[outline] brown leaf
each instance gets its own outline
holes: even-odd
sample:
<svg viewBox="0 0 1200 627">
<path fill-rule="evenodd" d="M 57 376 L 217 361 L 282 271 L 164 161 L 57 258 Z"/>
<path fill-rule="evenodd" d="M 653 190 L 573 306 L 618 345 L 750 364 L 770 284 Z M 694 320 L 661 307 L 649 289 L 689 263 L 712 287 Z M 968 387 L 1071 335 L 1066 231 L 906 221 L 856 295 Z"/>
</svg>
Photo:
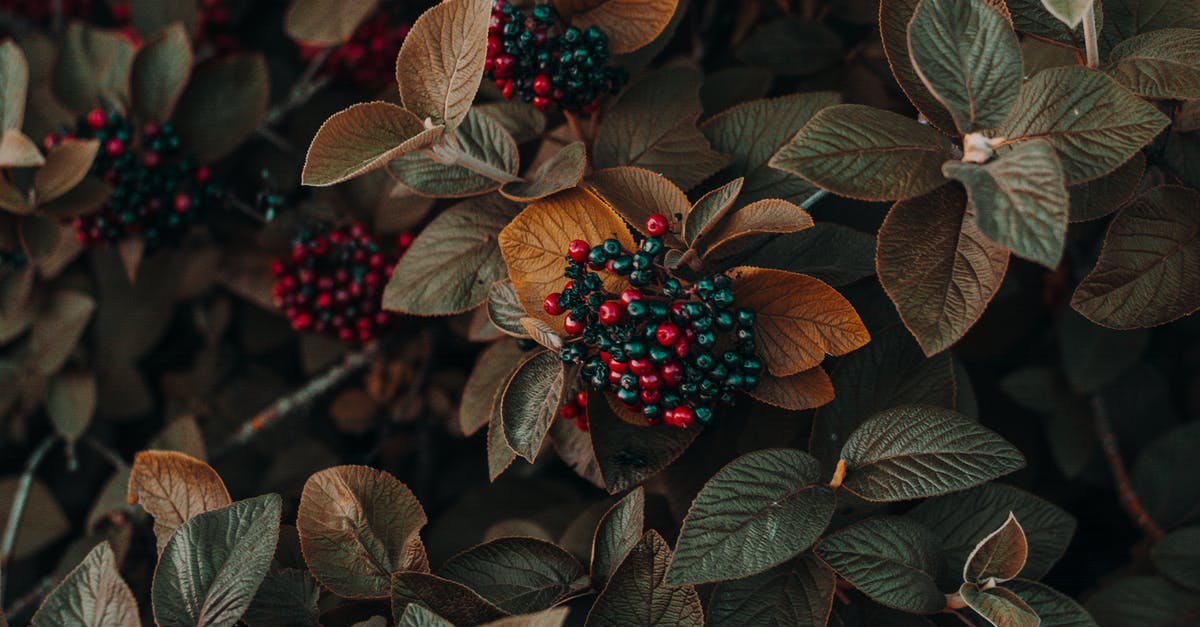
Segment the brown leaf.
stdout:
<svg viewBox="0 0 1200 627">
<path fill-rule="evenodd" d="M 4 130 L 0 140 L 0 168 L 15 168 L 34 167 L 42 165 L 46 162 L 37 146 L 18 129 Z"/>
<path fill-rule="evenodd" d="M 88 173 L 99 147 L 98 140 L 74 140 L 68 139 L 53 148 L 46 156 L 46 162 L 36 173 L 34 179 L 34 188 L 37 194 L 36 199 L 39 204 L 51 201 L 63 195 L 77 185 Z"/>
<path fill-rule="evenodd" d="M 47 392 L 46 410 L 58 433 L 68 442 L 75 442 L 87 428 L 91 421 L 96 406 L 97 396 L 96 378 L 92 373 L 61 373 L 52 380 Z"/>
<path fill-rule="evenodd" d="M 186 454 L 170 451 L 141 451 L 134 459 L 128 486 L 128 501 L 132 504 L 140 504 L 153 518 L 158 550 L 160 554 L 174 532 L 194 516 L 230 505 L 232 501 L 223 481 L 209 465 Z"/>
<path fill-rule="evenodd" d="M 127 278 L 131 284 L 136 284 L 137 271 L 145 251 L 146 243 L 144 237 L 136 236 L 122 240 L 117 246 L 117 251 Z"/>
<path fill-rule="evenodd" d="M 611 54 L 626 54 L 649 44 L 664 30 L 674 14 L 680 0 L 554 0 L 555 7 L 568 23 L 581 29 L 585 29 L 593 25 L 597 26 L 609 36 L 609 48 Z"/>
<path fill-rule="evenodd" d="M 428 10 L 417 19 L 403 44 L 396 63 L 396 75 L 402 103 L 420 119 L 428 118 L 452 131 L 462 121 L 470 107 L 483 73 L 488 26 L 492 4 L 491 0 L 448 0 Z"/>
<path fill-rule="evenodd" d="M 696 242 L 707 234 L 725 217 L 734 204 L 744 185 L 745 177 L 737 177 L 728 183 L 705 194 L 694 203 L 688 212 L 683 228 L 683 236 L 690 246 L 694 246 Z"/>
<path fill-rule="evenodd" d="M 52 295 L 49 302 L 43 309 L 41 314 L 33 323 L 30 344 L 30 365 L 42 374 L 49 375 L 58 371 L 74 349 L 87 326 L 96 305 L 92 297 L 82 292 L 70 290 L 59 290 Z"/>
<path fill-rule="evenodd" d="M 1008 517 L 1000 527 L 981 540 L 972 551 L 964 564 L 963 573 L 963 581 L 981 584 L 993 584 L 1003 582 L 1016 577 L 1025 565 L 1028 554 L 1028 544 L 1024 531 L 1011 510 Z"/>
<path fill-rule="evenodd" d="M 691 206 L 685 193 L 665 176 L 649 170 L 632 166 L 619 166 L 595 171 L 588 180 L 594 190 L 609 203 L 611 207 L 631 225 L 645 235 L 644 226 L 646 220 L 650 215 L 658 213 L 667 217 L 671 224 L 671 230 L 663 239 L 670 247 L 687 248 L 681 236 L 683 218 L 689 213 Z"/>
<path fill-rule="evenodd" d="M 1009 254 L 1007 250 L 991 242 L 980 232 L 967 208 L 965 192 L 959 186 L 947 185 L 919 198 L 896 203 L 880 227 L 876 260 L 877 272 L 881 283 L 896 307 L 902 320 L 920 344 L 926 355 L 933 355 L 951 346 L 977 321 L 1000 286 L 1008 265 Z"/>
<path fill-rule="evenodd" d="M 771 233 L 792 233 L 812 227 L 814 223 L 811 215 L 797 205 L 782 199 L 765 199 L 753 202 L 725 216 L 711 231 L 701 236 L 703 241 L 699 242 L 706 256 L 716 254 L 719 249 L 722 256 L 728 256 L 736 249 L 745 248 L 734 245 L 740 240 L 756 235 Z"/>
<path fill-rule="evenodd" d="M 523 181 L 506 183 L 500 189 L 501 194 L 513 201 L 530 202 L 553 194 L 576 185 L 582 178 L 586 164 L 585 147 L 582 142 L 573 142 L 560 150 L 552 157 L 540 165 L 529 182 Z"/>
<path fill-rule="evenodd" d="M 265 116 L 269 99 L 270 80 L 265 59 L 260 54 L 234 53 L 213 58 L 196 67 L 183 95 L 179 100 L 173 118 L 184 145 L 192 151 L 192 156 L 202 163 L 214 161 L 232 152 L 252 134 Z"/>
<path fill-rule="evenodd" d="M 361 0 L 349 3 L 332 0 L 293 0 L 285 15 L 284 28 L 288 36 L 302 44 L 321 46 L 333 46 L 349 40 L 362 21 L 374 12 L 379 3 L 378 0 Z"/>
<path fill-rule="evenodd" d="M 858 314 L 843 296 L 823 282 L 810 276 L 779 270 L 738 266 L 732 270 L 737 307 L 749 307 L 756 312 L 756 347 L 768 370 L 776 376 L 787 376 L 808 370 L 820 364 L 826 354 L 843 355 L 866 344 L 870 337 Z"/>
<path fill-rule="evenodd" d="M 760 377 L 758 387 L 747 393 L 752 397 L 767 404 L 795 411 L 805 410 L 823 406 L 834 399 L 834 390 L 831 380 L 824 370 L 819 366 L 785 377 L 777 377 L 766 373 Z"/>
<path fill-rule="evenodd" d="M 303 185 L 328 186 L 356 177 L 386 165 L 388 161 L 431 144 L 442 136 L 442 130 L 437 127 L 426 128 L 422 120 L 410 111 L 393 104 L 381 101 L 356 104 L 331 116 L 318 130 L 309 148 L 302 173 Z"/>
</svg>

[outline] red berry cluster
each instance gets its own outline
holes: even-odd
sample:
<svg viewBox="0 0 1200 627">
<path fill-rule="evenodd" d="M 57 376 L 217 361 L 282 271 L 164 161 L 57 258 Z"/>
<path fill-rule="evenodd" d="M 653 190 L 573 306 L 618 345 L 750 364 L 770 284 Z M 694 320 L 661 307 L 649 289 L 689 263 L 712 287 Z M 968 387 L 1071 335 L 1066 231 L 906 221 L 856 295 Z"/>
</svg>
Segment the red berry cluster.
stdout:
<svg viewBox="0 0 1200 627">
<path fill-rule="evenodd" d="M 735 404 L 737 392 L 753 391 L 764 368 L 754 347 L 754 312 L 747 308 L 735 308 L 731 279 L 723 274 L 702 278 L 687 288 L 661 264 L 665 249 L 662 237 L 670 228 L 666 217 L 656 213 L 647 219 L 646 230 L 650 235 L 641 241 L 638 252 L 625 251 L 617 239 L 609 239 L 594 247 L 580 239 L 568 244 L 565 289 L 546 296 L 542 307 L 549 315 L 562 316 L 565 332 L 582 340 L 565 344 L 560 351 L 562 361 L 582 364 L 581 374 L 594 390 L 610 391 L 631 410 L 640 412 L 648 423 L 684 428 L 713 420 L 713 403 Z M 626 278 L 632 286 L 617 294 L 607 292 L 597 269 Z M 569 404 L 559 411 L 567 418 L 578 411 Z"/>
<path fill-rule="evenodd" d="M 387 252 L 359 223 L 346 227 L 318 230 L 305 230 L 293 241 L 290 258 L 273 262 L 272 271 L 276 279 L 273 294 L 276 305 L 282 310 L 296 331 L 313 331 L 332 335 L 347 343 L 362 344 L 375 338 L 392 323 L 394 316 L 381 308 L 382 293 L 396 263 L 411 242 L 411 235 L 406 234 L 399 237 L 395 251 Z"/>
<path fill-rule="evenodd" d="M 582 431 L 589 431 L 589 425 L 587 409 L 588 395 L 587 390 L 580 390 L 565 404 L 559 409 L 559 416 L 565 420 L 574 420 L 578 429 Z"/>
<path fill-rule="evenodd" d="M 395 59 L 411 28 L 410 24 L 400 21 L 387 12 L 379 12 L 361 24 L 350 39 L 336 48 L 327 59 L 324 69 L 326 75 L 342 77 L 361 89 L 377 91 L 392 84 L 395 80 Z M 303 45 L 300 50 L 304 59 L 310 60 L 322 52 L 322 47 Z"/>
</svg>

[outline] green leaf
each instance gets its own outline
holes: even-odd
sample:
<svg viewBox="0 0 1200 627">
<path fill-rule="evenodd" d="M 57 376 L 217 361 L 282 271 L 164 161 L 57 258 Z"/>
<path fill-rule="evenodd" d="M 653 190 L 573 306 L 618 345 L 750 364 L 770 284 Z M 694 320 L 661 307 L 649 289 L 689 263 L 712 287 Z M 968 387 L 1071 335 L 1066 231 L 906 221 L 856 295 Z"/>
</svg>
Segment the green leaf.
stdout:
<svg viewBox="0 0 1200 627">
<path fill-rule="evenodd" d="M 928 126 L 898 114 L 862 105 L 846 104 L 824 108 L 770 159 L 770 166 L 799 176 L 827 191 L 857 199 L 879 201 L 913 198 L 934 190 L 946 181 L 939 168 L 951 155 L 945 138 Z"/>
<path fill-rule="evenodd" d="M 1156 99 L 1200 99 L 1200 31 L 1186 28 L 1168 28 L 1136 36 L 1117 45 L 1112 51 L 1109 65 L 1105 66 L 1105 71 L 1119 83 L 1142 97 Z"/>
<path fill-rule="evenodd" d="M 1186 625 L 1195 623 L 1196 616 L 1200 615 L 1200 594 L 1179 587 L 1160 576 L 1135 575 L 1118 578 L 1090 595 L 1086 607 L 1090 614 L 1101 618 L 1103 625 L 1107 626 Z"/>
<path fill-rule="evenodd" d="M 1092 220 L 1107 216 L 1131 200 L 1137 191 L 1146 167 L 1146 158 L 1142 152 L 1138 152 L 1131 159 L 1114 171 L 1097 179 L 1068 187 L 1070 202 L 1069 218 L 1071 222 L 1078 222 Z"/>
<path fill-rule="evenodd" d="M 0 132 L 21 129 L 24 117 L 29 75 L 29 67 L 25 56 L 20 47 L 12 40 L 6 40 L 0 47 Z"/>
<path fill-rule="evenodd" d="M 96 306 L 95 300 L 90 296 L 82 292 L 64 289 L 54 292 L 40 314 L 33 322 L 29 346 L 31 367 L 41 374 L 50 375 L 58 371 L 72 352 L 88 325 Z"/>
<path fill-rule="evenodd" d="M 524 316 L 519 321 L 521 327 L 525 330 L 528 337 L 543 347 L 553 352 L 559 351 L 563 345 L 563 339 L 550 324 L 540 319 L 529 316 Z"/>
<path fill-rule="evenodd" d="M 1051 269 L 1057 268 L 1063 254 L 1069 211 L 1069 197 L 1064 182 L 1062 167 L 1054 150 L 1046 140 L 1024 142 L 1001 157 L 984 165 L 955 161 L 946 162 L 942 169 L 946 176 L 962 182 L 966 188 L 970 202 L 974 209 L 976 223 L 982 233 L 994 242 L 1008 248 L 1017 256 L 1037 262 Z"/>
<path fill-rule="evenodd" d="M 684 521 L 666 580 L 670 584 L 698 583 L 736 579 L 758 573 L 789 560 L 810 547 L 828 526 L 834 507 L 833 491 L 821 483 L 819 461 L 802 451 L 789 449 L 768 449 L 741 456 L 723 468 L 701 488 Z"/>
<path fill-rule="evenodd" d="M 194 58 L 188 34 L 180 23 L 173 23 L 146 40 L 134 58 L 131 74 L 132 107 L 135 114 L 145 121 L 164 121 L 169 119 L 188 82 L 191 72 Z"/>
<path fill-rule="evenodd" d="M 694 246 L 697 240 L 712 230 L 724 217 L 732 207 L 744 184 L 744 179 L 740 177 L 705 194 L 696 201 L 687 212 L 683 225 L 683 239 L 690 246 Z"/>
<path fill-rule="evenodd" d="M 688 447 L 698 434 L 701 429 L 651 429 L 626 423 L 615 415 L 602 394 L 589 394 L 588 413 L 592 444 L 607 490 L 611 493 L 618 493 L 639 484 L 669 465 Z"/>
<path fill-rule="evenodd" d="M 969 607 L 989 621 L 992 625 L 1001 625 L 1005 627 L 1039 627 L 1040 620 L 1036 613 L 1016 594 L 1001 587 L 997 587 L 984 590 L 972 583 L 964 583 L 959 589 L 959 595 Z"/>
<path fill-rule="evenodd" d="M 178 529 L 167 543 L 154 574 L 152 596 L 155 621 L 162 627 L 212 625 L 228 625 L 237 621 L 248 608 L 267 572 L 278 540 L 281 503 L 279 495 L 271 494 L 236 502 L 226 507 L 197 515 Z"/>
<path fill-rule="evenodd" d="M 464 120 L 473 100 L 483 73 L 491 2 L 487 0 L 449 0 L 427 10 L 417 19 L 402 46 L 396 62 L 396 76 L 403 105 L 420 118 L 428 118 L 452 131 Z"/>
<path fill-rule="evenodd" d="M 74 20 L 67 27 L 52 76 L 54 93 L 62 104 L 76 114 L 82 114 L 101 105 L 105 101 L 127 102 L 128 98 L 129 79 L 135 50 L 129 39 L 116 32 L 91 27 Z"/>
<path fill-rule="evenodd" d="M 1068 596 L 1064 595 L 1045 585 L 1025 579 L 1018 579 L 1006 583 L 1005 587 L 1015 593 L 1030 606 L 1041 620 L 1043 627 L 1096 627 L 1096 623 L 1084 608 Z"/>
<path fill-rule="evenodd" d="M 518 144 L 523 144 L 543 137 L 546 132 L 546 116 L 539 110 L 519 100 L 474 105 L 474 110 L 485 114 L 499 122 Z"/>
<path fill-rule="evenodd" d="M 391 160 L 429 145 L 441 137 L 441 127 L 426 128 L 421 119 L 406 109 L 390 103 L 378 101 L 356 104 L 331 116 L 318 130 L 308 150 L 302 175 L 303 185 L 328 186 L 353 178 L 384 166 Z"/>
<path fill-rule="evenodd" d="M 1046 41 L 1055 43 L 1057 48 L 1068 47 L 1075 48 L 1082 52 L 1085 47 L 1085 39 L 1081 19 L 1074 28 L 1070 27 L 1048 10 L 1042 0 L 1006 0 L 1006 4 L 1011 14 L 1015 29 Z M 1052 0 L 1059 4 L 1082 1 L 1092 5 L 1095 13 L 1097 32 L 1104 23 L 1103 6 L 1093 0 Z M 1078 64 L 1073 59 L 1071 65 Z"/>
<path fill-rule="evenodd" d="M 498 233 L 517 213 L 517 206 L 497 196 L 487 196 L 461 202 L 440 213 L 417 237 L 408 251 L 396 266 L 383 294 L 383 305 L 385 309 L 420 315 L 449 315 L 470 310 L 484 302 L 493 283 L 505 278 L 506 271 L 497 241 Z"/>
<path fill-rule="evenodd" d="M 1095 5 L 1104 7 L 1106 15 L 1100 35 L 1101 51 L 1111 50 L 1121 42 L 1140 34 L 1167 28 L 1200 28 L 1200 6 L 1191 0 L 1109 0 Z"/>
<path fill-rule="evenodd" d="M 475 625 L 502 618 L 507 614 L 489 602 L 465 585 L 426 573 L 408 572 L 395 572 L 392 577 L 391 596 L 392 615 L 396 621 L 401 620 L 407 607 L 411 604 L 418 604 L 430 609 L 445 619 L 460 625 Z"/>
<path fill-rule="evenodd" d="M 947 572 L 958 576 L 979 541 L 1003 523 L 1010 512 L 1021 522 L 1028 544 L 1027 559 L 1018 576 L 1034 579 L 1043 577 L 1065 552 L 1074 534 L 1077 522 L 1070 514 L 1057 506 L 1023 490 L 1003 484 L 991 483 L 970 490 L 934 498 L 922 503 L 907 514 L 939 536 L 946 559 Z"/>
<path fill-rule="evenodd" d="M 852 585 L 873 600 L 891 608 L 913 613 L 928 614 L 940 611 L 945 606 L 945 598 L 936 583 L 940 577 L 943 561 L 937 546 L 937 539 L 928 529 L 908 519 L 894 516 L 876 516 L 844 528 L 826 537 L 817 545 L 816 554 Z"/>
<path fill-rule="evenodd" d="M 869 501 L 895 501 L 927 497 L 969 488 L 1024 467 L 1024 458 L 1017 449 L 993 432 L 951 410 L 929 406 L 914 406 L 894 407 L 869 418 L 850 435 L 841 453 L 849 468 L 842 487 Z"/>
<path fill-rule="evenodd" d="M 641 539 L 644 528 L 645 506 L 645 496 L 643 488 L 637 487 L 606 511 L 600 521 L 596 529 L 591 551 L 590 570 L 591 578 L 595 585 L 602 586 Z"/>
<path fill-rule="evenodd" d="M 336 466 L 313 474 L 304 484 L 297 516 L 297 529 L 307 565 L 319 582 L 340 596 L 350 598 L 386 598 L 389 594 L 392 573 L 401 570 L 429 570 L 418 533 L 427 520 L 421 505 L 408 487 L 389 474 L 363 466 Z"/>
<path fill-rule="evenodd" d="M 1009 251 L 987 239 L 976 225 L 973 213 L 966 206 L 966 196 L 960 188 L 948 185 L 926 196 L 895 204 L 879 229 L 876 266 L 880 282 L 896 306 L 902 320 L 920 344 L 926 355 L 933 355 L 951 346 L 973 326 L 999 288 L 1008 266 Z"/>
<path fill-rule="evenodd" d="M 1133 486 L 1151 519 L 1164 528 L 1171 528 L 1196 521 L 1200 512 L 1200 477 L 1197 473 L 1179 472 L 1180 468 L 1189 468 L 1194 462 L 1195 453 L 1200 445 L 1200 422 L 1190 422 L 1162 434 L 1141 450 L 1133 466 L 1132 474 Z"/>
<path fill-rule="evenodd" d="M 649 530 L 616 570 L 592 607 L 586 622 L 587 627 L 648 627 L 660 625 L 689 626 L 704 626 L 704 616 L 698 593 L 693 586 L 673 586 L 664 579 L 671 557 L 670 548 L 657 532 Z"/>
<path fill-rule="evenodd" d="M 815 74 L 841 62 L 843 58 L 843 46 L 841 38 L 832 28 L 818 22 L 789 18 L 769 21 L 750 36 L 736 51 L 736 56 L 749 65 L 768 69 L 777 74 L 787 76 L 803 76 Z"/>
<path fill-rule="evenodd" d="M 391 161 L 388 165 L 389 171 L 402 183 L 422 195 L 434 197 L 457 197 L 474 196 L 498 189 L 503 182 L 473 171 L 461 165 L 442 164 L 423 153 L 411 152 Z M 501 124 L 491 117 L 473 109 L 468 111 L 461 124 L 453 130 L 453 140 L 466 159 L 482 163 L 487 168 L 512 175 L 517 173 L 519 157 L 516 143 Z"/>
<path fill-rule="evenodd" d="M 700 129 L 709 139 L 714 149 L 731 157 L 731 163 L 717 175 L 722 180 L 744 177 L 740 200 L 743 204 L 767 198 L 782 198 L 799 204 L 817 189 L 807 181 L 769 166 L 770 158 L 783 146 L 820 110 L 839 103 L 842 97 L 835 91 L 801 93 L 770 99 L 748 102 L 723 112 L 705 121 Z"/>
<path fill-rule="evenodd" d="M 189 149 L 193 157 L 203 163 L 217 160 L 229 154 L 239 146 L 257 129 L 267 110 L 270 82 L 264 58 L 259 54 L 237 53 L 214 58 L 197 67 L 175 110 L 173 119 L 183 142 Z"/>
<path fill-rule="evenodd" d="M 521 303 L 516 289 L 510 279 L 495 282 L 488 291 L 488 297 L 486 303 L 488 317 L 492 324 L 508 335 L 519 338 L 527 338 L 527 333 L 520 323 L 521 319 L 527 315 Z"/>
<path fill-rule="evenodd" d="M 131 591 L 119 574 L 114 554 L 107 541 L 101 541 L 76 568 L 71 571 L 47 597 L 31 620 L 31 626 L 36 627 L 62 625 L 77 625 L 81 627 L 138 627 L 141 623 L 138 616 L 137 603 Z"/>
<path fill-rule="evenodd" d="M 707 608 L 708 624 L 714 627 L 749 627 L 759 625 L 785 625 L 799 627 L 819 627 L 827 624 L 833 599 L 836 578 L 830 568 L 812 555 L 807 555 L 755 576 L 738 580 L 722 582 L 716 586 Z"/>
<path fill-rule="evenodd" d="M 539 611 L 548 608 L 586 585 L 586 571 L 578 561 L 564 549 L 548 542 L 526 537 L 508 537 L 491 541 L 455 555 L 438 571 L 442 577 L 468 586 L 490 602 L 510 613 L 523 613 Z"/>
<path fill-rule="evenodd" d="M 415 603 L 410 603 L 405 609 L 401 617 L 397 622 L 397 627 L 453 627 L 452 623 L 449 622 L 422 606 Z"/>
<path fill-rule="evenodd" d="M 554 351 L 542 351 L 524 360 L 514 373 L 497 402 L 500 403 L 505 439 L 516 453 L 526 460 L 533 461 L 539 451 L 552 422 L 556 417 L 564 387 L 565 371 L 563 362 Z"/>
<path fill-rule="evenodd" d="M 770 239 L 750 252 L 745 261 L 746 265 L 779 269 L 812 276 L 834 287 L 840 287 L 875 274 L 875 237 L 857 230 L 834 223 L 817 222 L 810 228 L 797 232 L 782 234 Z"/>
<path fill-rule="evenodd" d="M 1024 567 L 1028 554 L 1028 544 L 1024 531 L 1011 510 L 1004 523 L 994 531 L 979 541 L 968 557 L 963 569 L 963 582 L 983 585 L 1004 582 L 1016 577 Z"/>
<path fill-rule="evenodd" d="M 90 373 L 59 373 L 51 382 L 47 393 L 46 410 L 57 432 L 68 442 L 75 442 L 83 433 L 91 422 L 95 410 L 97 393 L 95 376 Z"/>
<path fill-rule="evenodd" d="M 516 453 L 512 449 L 505 438 L 501 415 L 501 407 L 499 393 L 494 401 L 488 424 L 487 435 L 487 459 L 489 475 L 489 479 L 494 482 L 513 462 L 516 458 Z M 502 383 L 507 384 L 508 378 Z"/>
<path fill-rule="evenodd" d="M 319 612 L 318 603 L 321 592 L 321 587 L 307 570 L 295 568 L 272 568 L 263 580 L 251 605 L 242 619 L 249 625 L 319 625 Z"/>
<path fill-rule="evenodd" d="M 606 113 L 594 144 L 595 166 L 601 168 L 625 165 L 636 166 L 660 173 L 684 189 L 690 189 L 727 164 L 727 158 L 714 151 L 705 136 L 696 129 L 696 121 L 701 112 L 699 94 L 702 78 L 696 70 L 668 68 L 646 74 L 628 87 Z"/>
<path fill-rule="evenodd" d="M 559 607 L 532 614 L 528 614 L 498 619 L 487 623 L 480 627 L 562 627 L 566 620 L 570 611 L 569 607 Z"/>
<path fill-rule="evenodd" d="M 908 46 L 915 71 L 935 98 L 948 109 L 960 132 L 967 133 L 993 128 L 999 125 L 1010 111 L 1020 89 L 1022 78 L 1022 61 L 1018 40 L 1009 22 L 998 10 L 981 0 L 923 0 L 918 6 L 908 28 Z"/>
<path fill-rule="evenodd" d="M 471 435 L 488 423 L 494 402 L 525 355 L 516 342 L 510 339 L 505 339 L 494 343 L 480 354 L 462 390 L 462 398 L 459 410 L 459 424 L 464 435 Z"/>
<path fill-rule="evenodd" d="M 378 0 L 368 0 L 350 3 L 332 2 L 328 0 L 292 0 L 284 19 L 284 30 L 289 37 L 302 44 L 325 47 L 338 45 L 349 40 L 362 22 L 375 11 L 379 3 Z"/>
<path fill-rule="evenodd" d="M 999 128 L 998 134 L 1008 138 L 1013 148 L 1023 141 L 1041 138 L 1049 141 L 1061 160 L 1067 183 L 1074 184 L 1098 178 L 1113 171 L 1153 139 L 1171 121 L 1152 105 L 1131 94 L 1106 75 L 1082 66 L 1049 68 L 1034 75 L 1023 87 L 1011 114 Z"/>
<path fill-rule="evenodd" d="M 1081 394 L 1090 394 L 1098 391 L 1140 360 L 1148 343 L 1150 334 L 1147 330 L 1117 331 L 1096 325 L 1071 310 L 1064 310 L 1057 320 L 1056 329 L 1063 372 L 1072 389 Z"/>
<path fill-rule="evenodd" d="M 1200 202 L 1200 192 L 1179 186 L 1161 186 L 1149 190 L 1124 207 L 1110 225 L 1097 264 L 1076 289 L 1071 300 L 1072 307 L 1092 321 L 1111 328 L 1128 329 L 1161 325 L 1191 313 L 1200 307 L 1200 217 L 1194 209 Z"/>
<path fill-rule="evenodd" d="M 1094 0 L 1042 0 L 1042 4 L 1048 12 L 1068 27 L 1073 29 L 1079 26 L 1094 4 Z"/>
<path fill-rule="evenodd" d="M 1151 549 L 1151 558 L 1160 572 L 1178 584 L 1196 591 L 1200 591 L 1200 527 L 1194 526 L 1177 530 L 1157 542 Z"/>
<path fill-rule="evenodd" d="M 200 15 L 199 5 L 191 0 L 130 0 L 130 12 L 133 25 L 141 36 L 148 37 L 176 22 L 181 23 L 187 33 L 196 33 Z"/>
<path fill-rule="evenodd" d="M 539 167 L 528 182 L 523 181 L 506 183 L 500 189 L 501 194 L 514 201 L 529 202 L 548 196 L 578 184 L 584 173 L 586 164 L 585 145 L 581 142 L 576 141 L 565 146 Z"/>
<path fill-rule="evenodd" d="M 881 2 L 879 6 L 879 21 L 881 40 L 887 60 L 898 85 L 919 112 L 936 128 L 945 133 L 950 134 L 955 131 L 955 124 L 953 119 L 938 99 L 928 90 L 917 71 L 910 56 L 908 38 L 908 29 L 921 0 L 892 0 L 887 2 Z"/>
</svg>

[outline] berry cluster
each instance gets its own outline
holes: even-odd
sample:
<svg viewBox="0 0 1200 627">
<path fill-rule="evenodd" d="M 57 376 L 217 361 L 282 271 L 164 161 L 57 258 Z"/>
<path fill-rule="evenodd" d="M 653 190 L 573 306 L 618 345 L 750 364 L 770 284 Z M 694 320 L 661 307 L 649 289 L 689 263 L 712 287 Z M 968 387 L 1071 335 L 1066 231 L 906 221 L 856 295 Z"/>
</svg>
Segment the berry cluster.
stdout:
<svg viewBox="0 0 1200 627">
<path fill-rule="evenodd" d="M 379 12 L 360 25 L 349 41 L 340 45 L 331 53 L 324 66 L 325 75 L 343 77 L 358 87 L 366 90 L 377 91 L 395 82 L 395 60 L 403 43 L 411 28 L 410 24 L 399 21 L 387 12 Z M 319 46 L 301 46 L 301 55 L 307 60 L 312 60 L 324 49 Z"/>
<path fill-rule="evenodd" d="M 594 247 L 582 240 L 574 240 L 568 246 L 564 276 L 569 279 L 562 292 L 548 294 L 542 306 L 549 315 L 564 315 L 565 332 L 583 340 L 566 344 L 559 353 L 564 361 L 583 364 L 582 375 L 594 390 L 614 391 L 618 399 L 652 424 L 663 423 L 680 428 L 711 422 L 714 403 L 735 404 L 736 392 L 753 390 L 764 367 L 755 350 L 754 328 L 755 314 L 750 308 L 735 308 L 730 276 L 721 274 L 701 279 L 687 288 L 660 263 L 666 250 L 661 236 L 670 229 L 667 218 L 656 213 L 647 219 L 646 229 L 650 236 L 642 240 L 638 252 L 625 251 L 617 239 L 608 239 Z M 625 277 L 632 286 L 618 295 L 606 292 L 598 270 Z"/>
<path fill-rule="evenodd" d="M 517 9 L 507 0 L 496 0 L 490 21 L 485 70 L 507 100 L 516 95 L 543 111 L 553 107 L 569 111 L 591 112 L 598 108 L 600 99 L 606 94 L 618 91 L 629 78 L 624 68 L 606 66 L 609 56 L 607 36 L 595 25 L 584 31 L 574 27 L 559 28 L 560 21 L 552 6 L 544 4 L 536 5 L 526 14 Z"/>
<path fill-rule="evenodd" d="M 578 429 L 582 431 L 589 431 L 589 424 L 587 411 L 588 393 L 586 390 L 580 390 L 570 398 L 570 400 L 559 409 L 559 416 L 565 420 L 574 420 Z"/>
<path fill-rule="evenodd" d="M 74 223 L 79 240 L 86 245 L 96 246 L 114 243 L 139 234 L 145 237 L 147 253 L 177 241 L 190 225 L 197 223 L 205 210 L 219 202 L 221 194 L 219 187 L 213 183 L 210 169 L 183 155 L 180 138 L 169 123 L 146 123 L 138 133 L 132 122 L 118 113 L 95 109 L 88 113 L 75 130 L 67 129 L 44 138 L 47 151 L 63 140 L 73 138 L 98 138 L 101 147 L 89 171 L 115 188 L 111 196 L 98 212 L 76 218 Z"/>
<path fill-rule="evenodd" d="M 347 343 L 362 344 L 375 338 L 392 323 L 394 316 L 381 308 L 382 292 L 397 261 L 411 243 L 412 236 L 406 233 L 398 238 L 396 251 L 388 253 L 359 223 L 348 227 L 304 231 L 293 241 L 290 258 L 273 262 L 272 271 L 276 279 L 273 294 L 276 305 L 282 310 L 296 331 L 309 330 L 332 335 Z"/>
</svg>

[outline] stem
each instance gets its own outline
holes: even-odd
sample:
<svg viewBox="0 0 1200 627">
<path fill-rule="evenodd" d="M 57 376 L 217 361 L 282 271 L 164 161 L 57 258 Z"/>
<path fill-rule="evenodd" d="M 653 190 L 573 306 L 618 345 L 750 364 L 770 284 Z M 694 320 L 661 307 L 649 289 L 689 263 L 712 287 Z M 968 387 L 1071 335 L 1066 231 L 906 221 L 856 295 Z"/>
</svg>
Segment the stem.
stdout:
<svg viewBox="0 0 1200 627">
<path fill-rule="evenodd" d="M 14 494 L 11 508 L 0 544 L 0 607 L 2 607 L 4 582 L 3 573 L 12 554 L 18 534 L 20 523 L 34 479 L 34 474 L 51 447 L 57 440 L 57 435 L 49 435 L 37 446 L 27 461 L 25 468 L 19 478 L 17 488 Z"/>
<path fill-rule="evenodd" d="M 278 400 L 242 424 L 223 445 L 212 453 L 214 461 L 229 453 L 232 449 L 248 442 L 266 427 L 272 425 L 296 410 L 307 405 L 339 384 L 351 375 L 369 364 L 380 353 L 382 344 L 376 341 L 362 350 L 347 354 L 341 362 L 293 393 Z"/>
<path fill-rule="evenodd" d="M 1099 397 L 1092 397 L 1092 406 L 1094 417 L 1094 428 L 1113 474 L 1117 489 L 1120 503 L 1134 523 L 1138 525 L 1151 540 L 1157 541 L 1166 535 L 1148 513 L 1134 489 L 1119 450 L 1115 436 L 1111 429 L 1106 410 Z"/>
<path fill-rule="evenodd" d="M 267 127 L 275 125 L 286 115 L 306 102 L 316 93 L 328 83 L 328 78 L 317 78 L 317 73 L 334 50 L 334 47 L 327 47 L 311 59 L 308 65 L 289 90 L 287 98 L 269 110 L 264 119 L 263 126 Z"/>
<path fill-rule="evenodd" d="M 807 211 L 818 202 L 830 194 L 827 191 L 822 189 L 815 192 L 803 201 L 800 206 L 803 209 Z"/>
<path fill-rule="evenodd" d="M 90 436 L 85 437 L 83 441 L 99 454 L 111 465 L 117 470 L 122 470 L 128 466 L 124 459 L 114 450 L 102 442 Z"/>
<path fill-rule="evenodd" d="M 1098 37 L 1096 27 L 1095 5 L 1093 4 L 1088 10 L 1084 17 L 1083 23 L 1087 66 L 1091 68 L 1097 67 L 1099 63 Z"/>
</svg>

